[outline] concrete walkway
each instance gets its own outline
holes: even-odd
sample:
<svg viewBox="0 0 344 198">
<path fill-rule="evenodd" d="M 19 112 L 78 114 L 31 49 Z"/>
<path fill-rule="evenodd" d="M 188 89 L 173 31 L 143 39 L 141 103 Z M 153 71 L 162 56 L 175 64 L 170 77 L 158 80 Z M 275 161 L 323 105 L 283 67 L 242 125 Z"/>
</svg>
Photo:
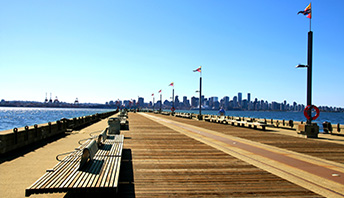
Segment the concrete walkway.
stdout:
<svg viewBox="0 0 344 198">
<path fill-rule="evenodd" d="M 0 165 L 0 197 L 7 198 L 20 198 L 25 197 L 25 189 L 35 182 L 39 178 L 49 169 L 55 166 L 58 162 L 55 158 L 57 154 L 65 153 L 73 150 L 79 146 L 78 141 L 90 137 L 90 133 L 98 131 L 99 132 L 107 127 L 107 119 L 105 119 L 79 131 L 73 131 L 71 134 L 56 140 L 36 149 L 34 148 L 27 148 L 27 151 L 23 153 L 17 152 L 12 154 L 17 157 L 10 156 L 6 159 L 2 159 L 2 163 Z M 56 193 L 54 194 L 49 194 L 49 197 L 63 197 L 66 193 Z M 32 195 L 29 197 L 47 197 L 47 193 L 42 195 Z"/>
</svg>

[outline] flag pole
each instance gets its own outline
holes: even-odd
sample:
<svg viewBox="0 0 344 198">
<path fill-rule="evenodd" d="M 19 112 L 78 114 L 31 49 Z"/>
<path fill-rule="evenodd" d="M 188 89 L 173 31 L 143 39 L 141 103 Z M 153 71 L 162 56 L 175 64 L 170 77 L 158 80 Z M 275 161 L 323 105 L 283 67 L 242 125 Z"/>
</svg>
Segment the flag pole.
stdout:
<svg viewBox="0 0 344 198">
<path fill-rule="evenodd" d="M 160 114 L 162 110 L 162 94 L 160 92 Z"/>
<path fill-rule="evenodd" d="M 153 112 L 155 109 L 155 98 L 153 94 L 153 102 L 152 107 L 153 105 Z"/>
<path fill-rule="evenodd" d="M 174 115 L 174 111 L 175 107 L 174 102 L 174 86 L 173 84 L 172 97 L 172 107 L 173 111 L 172 109 L 172 115 Z"/>
<path fill-rule="evenodd" d="M 199 120 L 202 120 L 201 106 L 202 102 L 202 71 L 201 69 L 200 76 L 200 84 L 199 99 Z"/>
<path fill-rule="evenodd" d="M 311 22 L 313 14 L 313 6 L 311 1 L 310 3 L 311 7 L 310 20 L 310 32 L 311 30 Z"/>
<path fill-rule="evenodd" d="M 312 14 L 314 13 L 311 13 L 310 23 L 309 26 L 310 30 L 308 31 L 311 31 L 311 26 Z M 313 7 L 312 10 L 313 12 Z"/>
</svg>

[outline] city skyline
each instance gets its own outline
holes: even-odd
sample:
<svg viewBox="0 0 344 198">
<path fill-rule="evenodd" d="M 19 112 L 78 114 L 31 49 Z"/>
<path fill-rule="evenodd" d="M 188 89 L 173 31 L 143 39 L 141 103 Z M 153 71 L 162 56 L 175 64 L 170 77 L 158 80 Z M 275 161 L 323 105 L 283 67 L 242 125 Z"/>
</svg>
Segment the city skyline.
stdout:
<svg viewBox="0 0 344 198">
<path fill-rule="evenodd" d="M 192 97 L 199 88 L 199 74 L 192 71 L 202 65 L 202 94 L 208 96 L 233 96 L 242 90 L 269 101 L 295 101 L 299 104 L 306 104 L 307 69 L 296 69 L 295 65 L 307 63 L 307 34 L 309 30 L 309 19 L 305 16 L 296 14 L 310 3 L 306 0 L 294 1 L 251 0 L 247 1 L 220 0 L 214 1 L 197 0 L 181 1 L 160 1 L 156 0 L 142 1 L 115 1 L 103 0 L 96 2 L 76 0 L 72 1 L 13 0 L 0 2 L 0 24 L 2 28 L 0 32 L 0 68 L 3 75 L 0 79 L 0 98 L 9 101 L 14 100 L 41 101 L 45 93 L 53 93 L 53 101 L 56 95 L 59 100 L 71 103 L 77 98 L 84 103 L 102 103 L 119 98 L 130 100 L 141 96 L 147 99 L 162 89 L 164 99 L 171 97 L 172 87 L 167 86 L 173 81 L 176 95 Z M 344 107 L 342 84 L 344 53 L 343 44 L 344 27 L 341 19 L 344 18 L 344 1 L 338 0 L 321 1 L 314 0 L 311 5 L 314 12 L 312 16 L 313 46 L 313 73 L 312 100 L 314 105 Z M 333 13 L 333 4 L 340 10 Z"/>
<path fill-rule="evenodd" d="M 206 97 L 202 94 L 202 109 L 209 110 L 219 110 L 221 107 L 225 110 L 262 111 L 303 111 L 305 107 L 305 104 L 292 101 L 282 100 L 284 101 L 271 101 L 260 99 L 256 97 L 251 101 L 251 93 L 247 93 L 246 98 L 243 96 L 242 92 L 238 92 L 235 96 L 225 96 L 222 99 L 217 96 Z M 43 101 L 20 101 L 16 100 L 12 101 L 0 100 L 0 106 L 37 107 L 85 107 L 104 108 L 108 107 L 113 108 L 141 108 L 160 109 L 160 98 L 159 94 L 155 100 L 155 93 L 151 98 L 146 100 L 144 97 L 140 97 L 133 99 L 120 99 L 120 98 L 108 101 L 104 103 L 80 103 L 77 97 L 73 103 L 58 100 L 58 97 L 53 98 L 51 93 L 50 98 L 46 97 Z M 190 97 L 175 95 L 174 102 L 171 98 L 167 99 L 163 99 L 162 109 L 171 109 L 173 101 L 176 110 L 190 110 L 199 108 L 199 97 L 195 96 Z M 333 106 L 318 106 L 321 111 L 332 111 L 343 112 L 344 108 Z M 153 96 L 155 102 L 153 104 Z"/>
</svg>

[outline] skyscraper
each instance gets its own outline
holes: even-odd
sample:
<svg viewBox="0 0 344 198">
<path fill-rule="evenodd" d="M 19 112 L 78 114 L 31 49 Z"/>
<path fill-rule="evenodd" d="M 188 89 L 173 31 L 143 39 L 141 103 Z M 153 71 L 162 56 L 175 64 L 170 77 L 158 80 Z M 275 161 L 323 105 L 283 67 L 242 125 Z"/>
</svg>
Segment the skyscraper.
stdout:
<svg viewBox="0 0 344 198">
<path fill-rule="evenodd" d="M 237 107 L 238 105 L 237 96 L 234 96 L 233 99 L 233 107 Z"/>
<path fill-rule="evenodd" d="M 242 103 L 242 94 L 240 91 L 238 94 L 238 103 L 241 107 Z"/>
<path fill-rule="evenodd" d="M 178 95 L 176 96 L 175 97 L 174 103 L 176 104 L 174 104 L 176 109 L 178 106 L 179 108 L 179 103 L 180 103 Z"/>
<path fill-rule="evenodd" d="M 251 101 L 251 94 L 249 92 L 247 95 L 247 102 L 250 103 Z"/>
<path fill-rule="evenodd" d="M 139 97 L 138 100 L 138 104 L 140 108 L 141 106 L 141 109 L 144 105 L 144 98 L 143 97 Z"/>
<path fill-rule="evenodd" d="M 223 99 L 223 104 L 225 109 L 227 110 L 229 106 L 229 99 L 231 99 L 227 96 L 226 95 Z"/>
</svg>

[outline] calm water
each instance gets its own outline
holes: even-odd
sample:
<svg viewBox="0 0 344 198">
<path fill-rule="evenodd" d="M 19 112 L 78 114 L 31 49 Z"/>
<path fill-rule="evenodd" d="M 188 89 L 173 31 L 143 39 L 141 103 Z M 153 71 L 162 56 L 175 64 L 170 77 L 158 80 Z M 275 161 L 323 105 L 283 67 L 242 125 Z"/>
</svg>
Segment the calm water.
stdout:
<svg viewBox="0 0 344 198">
<path fill-rule="evenodd" d="M 32 108 L 10 107 L 0 107 L 0 131 L 16 128 L 27 126 L 31 126 L 35 124 L 41 124 L 55 121 L 59 120 L 63 118 L 71 118 L 85 116 L 104 112 L 113 111 L 116 109 L 86 109 L 64 108 Z"/>
<path fill-rule="evenodd" d="M 10 107 L 0 107 L 0 131 L 27 126 L 31 126 L 35 124 L 41 124 L 54 121 L 59 120 L 63 118 L 71 118 L 95 114 L 105 112 L 116 110 L 114 109 L 86 109 L 64 108 L 32 108 Z M 273 119 L 286 120 L 302 121 L 306 121 L 303 112 L 274 112 L 252 111 L 226 111 L 226 115 L 233 116 Z M 333 113 L 321 112 L 319 117 L 316 121 L 322 129 L 322 122 L 327 121 L 331 122 L 333 124 L 338 124 L 336 123 L 344 124 L 344 113 Z M 212 110 L 202 110 L 202 114 L 210 114 L 214 115 L 218 114 L 218 111 Z M 176 112 L 182 112 L 199 113 L 198 110 L 184 110 Z"/>
</svg>

